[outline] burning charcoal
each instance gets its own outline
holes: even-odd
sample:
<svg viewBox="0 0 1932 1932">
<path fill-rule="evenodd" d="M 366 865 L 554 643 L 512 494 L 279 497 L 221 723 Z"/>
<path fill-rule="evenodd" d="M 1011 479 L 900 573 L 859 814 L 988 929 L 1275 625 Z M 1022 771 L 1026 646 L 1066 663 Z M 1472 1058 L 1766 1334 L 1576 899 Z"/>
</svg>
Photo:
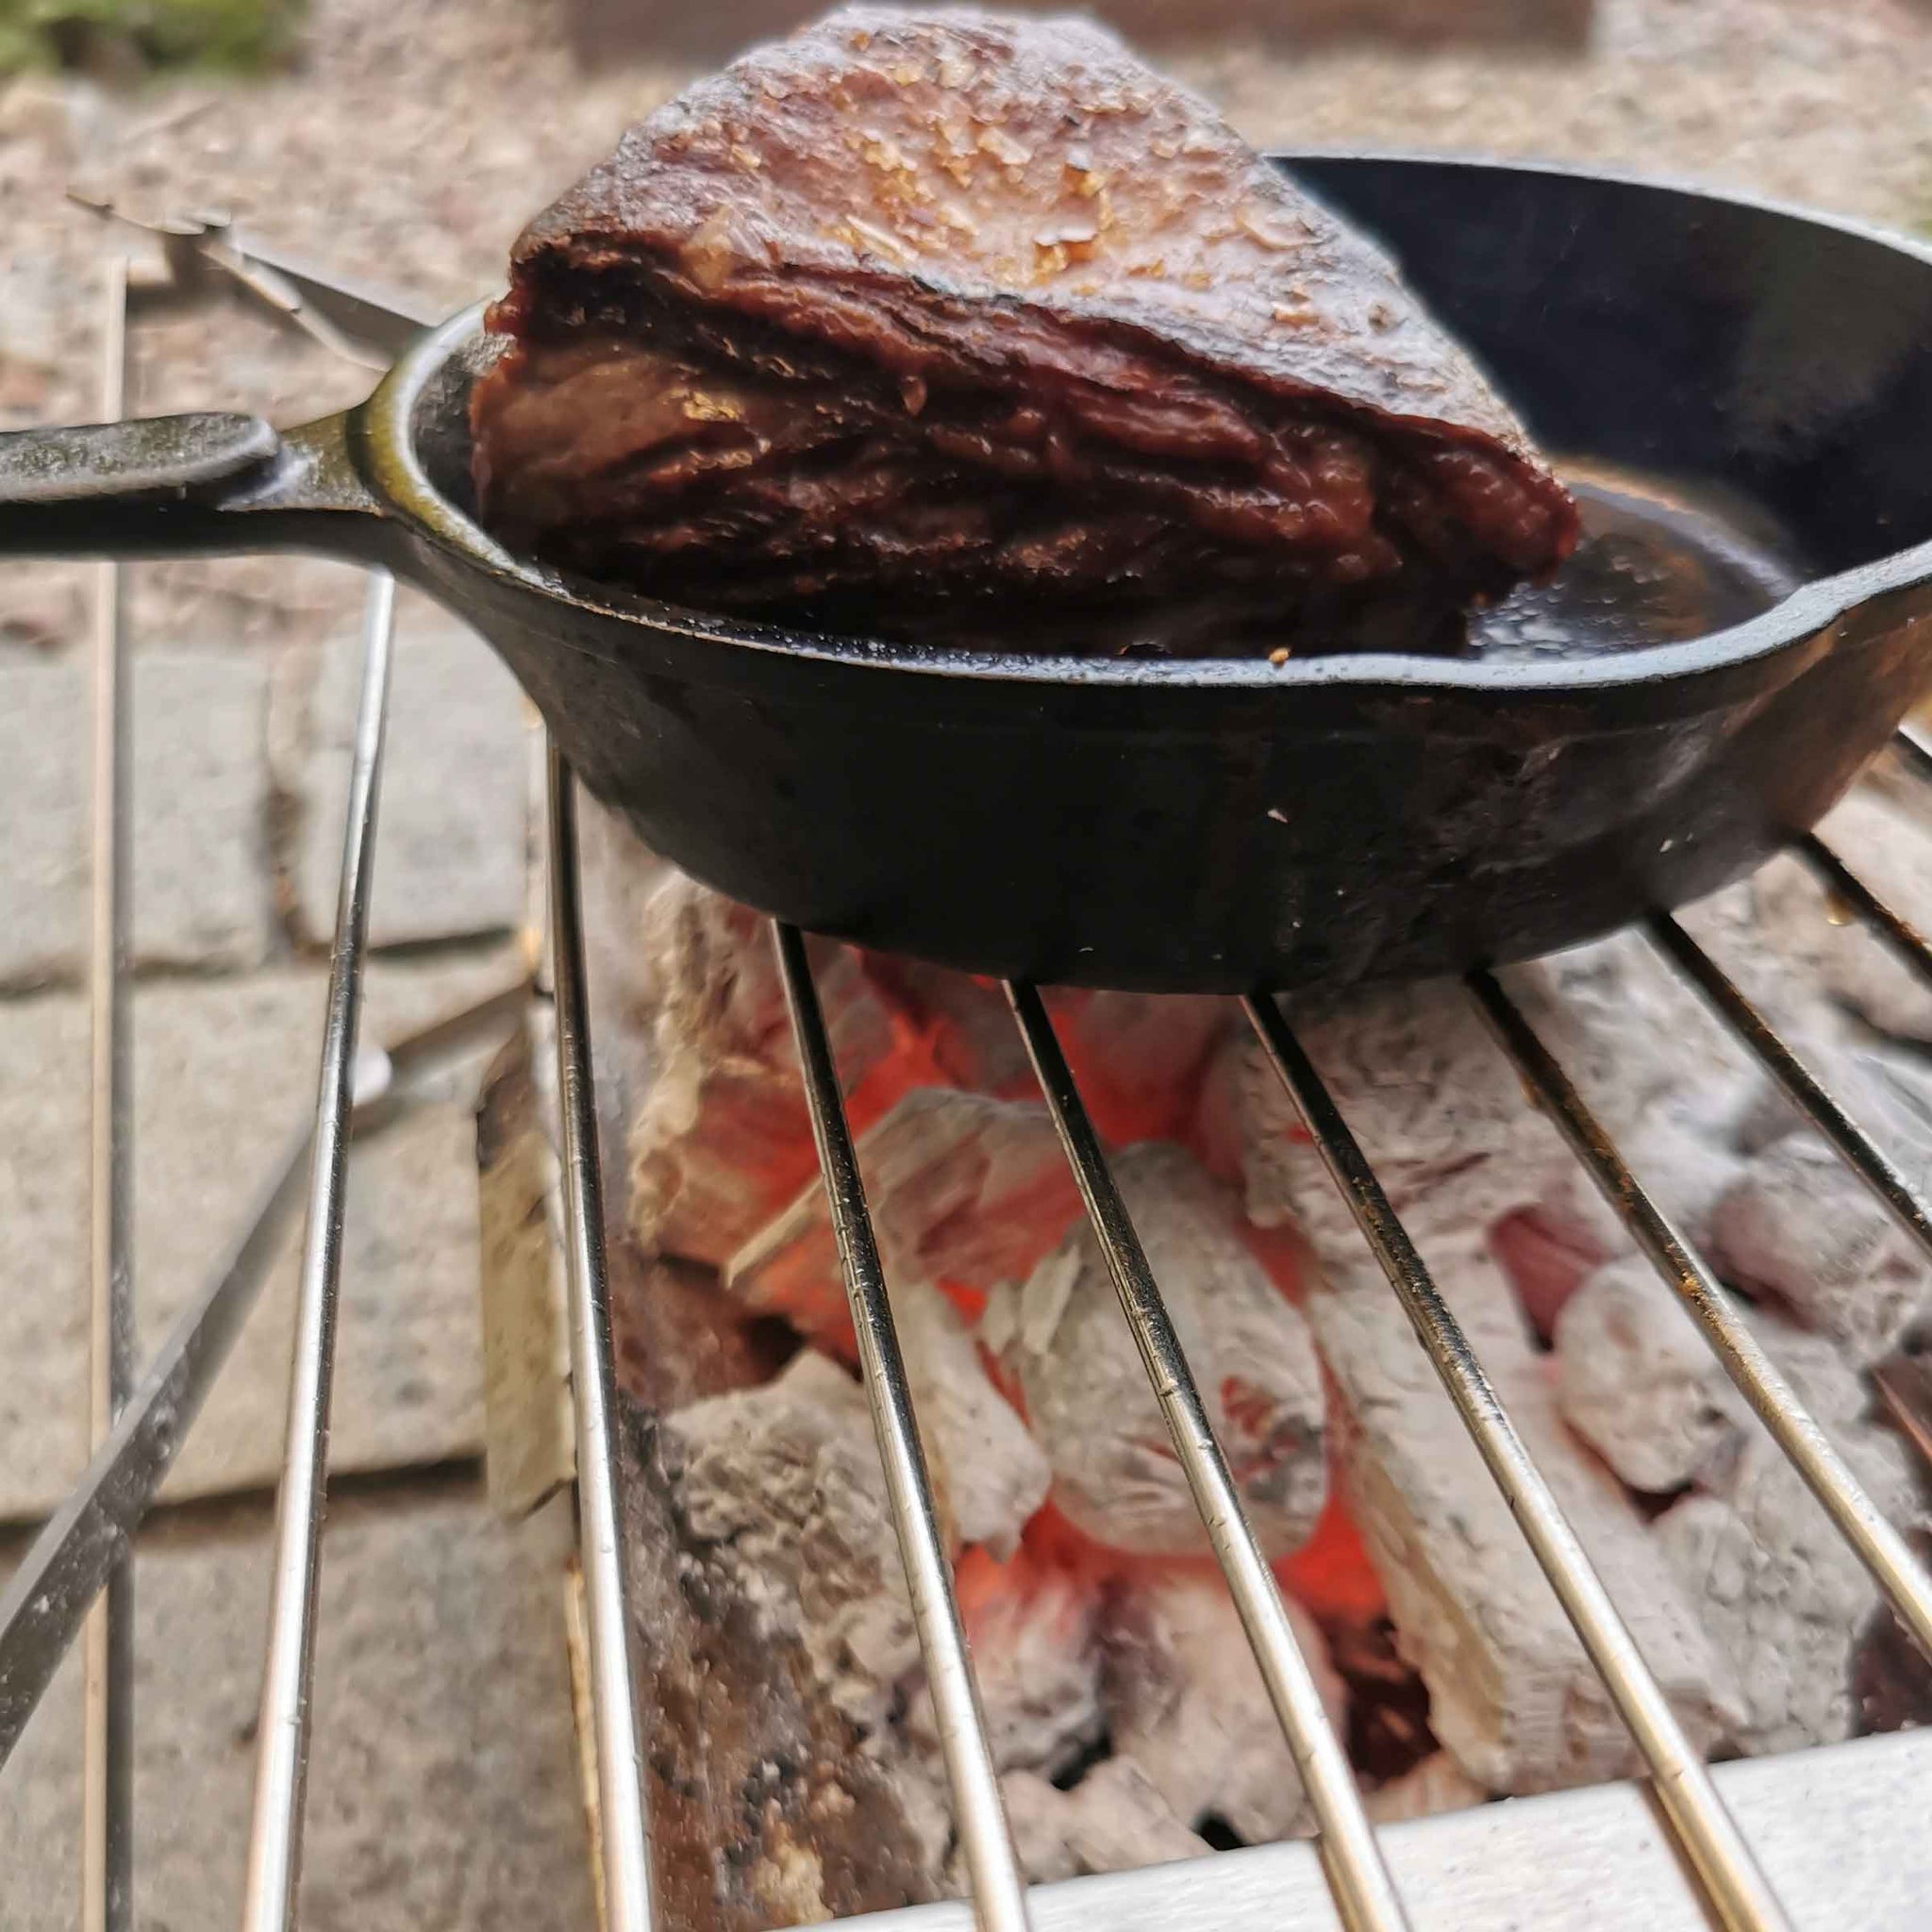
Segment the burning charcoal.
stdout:
<svg viewBox="0 0 1932 1932">
<path fill-rule="evenodd" d="M 1023 1770 L 1052 1777 L 1068 1771 L 1101 1740 L 1105 1722 L 1101 1705 L 1100 1583 L 1088 1573 L 1037 1557 L 1024 1548 L 1008 1561 L 995 1561 L 985 1550 L 965 1552 L 957 1568 L 956 1591 L 973 1660 L 994 1764 L 1002 1771 Z M 926 1701 L 915 1699 L 908 1712 L 907 1731 L 934 1752 L 939 1745 Z"/>
<path fill-rule="evenodd" d="M 887 637 L 923 628 L 1013 649 L 1013 611 L 1057 646 L 1225 650 L 1293 634 L 1299 647 L 1460 641 L 1463 606 L 1556 568 L 1576 540 L 1576 511 L 1469 358 L 1423 311 L 1385 258 L 1247 147 L 1206 103 L 1137 62 L 1112 35 L 1084 22 L 866 10 L 836 14 L 700 83 L 627 133 L 616 154 L 525 231 L 490 325 L 505 352 L 472 394 L 476 494 L 491 528 L 554 561 L 707 608 L 748 608 Z"/>
<path fill-rule="evenodd" d="M 1024 1278 L 1080 1213 L 1079 1198 L 1042 1102 L 1003 1100 L 930 1087 L 910 1092 L 858 1141 L 858 1155 L 881 1256 L 889 1279 L 932 1282 L 956 1292 L 966 1307 L 974 1307 L 995 1282 Z M 806 1331 L 836 1346 L 847 1330 L 842 1278 L 823 1191 L 815 1182 L 730 1259 L 724 1274 L 726 1285 L 755 1309 L 784 1314 Z"/>
<path fill-rule="evenodd" d="M 1564 1302 L 1597 1266 L 1630 1251 L 1629 1236 L 1549 1122 L 1524 1099 L 1518 1078 L 1457 987 L 1437 984 L 1364 994 L 1301 1023 L 1302 1035 L 1399 1212 L 1429 1206 L 1441 1221 L 1486 1228 L 1538 1332 L 1551 1336 Z M 1714 1201 L 1740 1172 L 1733 1125 L 1756 1082 L 1717 1040 L 1685 1039 L 1681 991 L 1634 936 L 1624 935 L 1513 972 L 1508 988 L 1646 1186 L 1693 1239 L 1700 1239 Z M 1296 1112 L 1257 1048 L 1248 1041 L 1228 1049 L 1236 1063 L 1219 1074 L 1227 1120 L 1209 1128 L 1237 1146 L 1251 1214 L 1265 1226 L 1291 1220 L 1308 1185 L 1325 1186 Z"/>
<path fill-rule="evenodd" d="M 1176 1570 L 1122 1581 L 1107 1629 L 1107 1702 L 1115 1754 L 1135 1760 L 1181 1823 L 1197 1827 L 1209 1816 L 1220 1818 L 1250 1844 L 1306 1834 L 1313 1828 L 1306 1795 L 1225 1584 L 1217 1574 Z M 1341 1728 L 1346 1693 L 1331 1669 L 1321 1632 L 1291 1597 L 1283 1598 L 1289 1620 L 1316 1676 L 1331 1723 Z"/>
<path fill-rule="evenodd" d="M 1574 1294 L 1626 1244 L 1613 1237 L 1606 1242 L 1590 1224 L 1572 1221 L 1540 1202 L 1505 1214 L 1490 1230 L 1490 1251 L 1512 1282 L 1530 1326 L 1546 1341 L 1553 1341 Z"/>
<path fill-rule="evenodd" d="M 926 1075 L 915 1084 L 949 1087 L 988 1093 L 1031 1093 L 1034 1084 L 1024 1043 L 1008 1005 L 996 983 L 949 969 L 897 956 L 861 951 L 859 957 L 866 974 L 925 1043 L 930 1064 Z"/>
<path fill-rule="evenodd" d="M 1932 1724 L 1932 1659 L 1928 1659 L 1890 1605 L 1880 1604 L 1861 1633 L 1855 1656 L 1853 1685 L 1860 1714 L 1859 1729 L 1865 1734 L 1889 1733 Z M 1922 1565 L 1932 1564 L 1932 1534 L 1922 1528 L 1909 1537 L 1914 1555 Z"/>
<path fill-rule="evenodd" d="M 1858 1638 L 1879 1601 L 1876 1588 L 1799 1476 L 1761 1430 L 1752 1430 L 1733 1464 L 1714 1475 L 1710 1493 L 1686 1497 L 1657 1522 L 1653 1534 L 1696 1605 L 1714 1643 L 1736 1668 L 1745 1710 L 1731 1740 L 1752 1755 L 1849 1737 L 1859 1721 L 1852 1677 Z M 1760 1314 L 1754 1324 L 1767 1350 L 1886 1515 L 1903 1527 L 1924 1520 L 1909 1453 L 1895 1435 L 1867 1420 L 1872 1391 L 1855 1361 L 1827 1339 Z"/>
<path fill-rule="evenodd" d="M 1213 997 L 1057 990 L 1046 996 L 1056 1029 L 1089 1111 L 1104 1138 L 1116 1144 L 1178 1138 L 1198 1108 L 1198 1091 L 1209 1054 L 1235 1019 L 1231 1002 Z"/>
<path fill-rule="evenodd" d="M 1485 1790 L 1517 1794 L 1626 1774 L 1635 1767 L 1630 1741 L 1513 1517 L 1326 1174 L 1310 1176 L 1302 1221 L 1321 1265 L 1309 1272 L 1307 1311 L 1341 1399 L 1337 1424 L 1347 1499 L 1385 1586 L 1400 1642 L 1429 1686 L 1431 1725 L 1442 1744 Z M 1409 1224 L 1434 1276 L 1692 1740 L 1707 1744 L 1733 1711 L 1727 1676 L 1623 1490 L 1566 1432 L 1510 1288 L 1474 1226 L 1448 1201 L 1411 1214 Z"/>
<path fill-rule="evenodd" d="M 1818 1136 L 1808 1130 L 1785 1136 L 1756 1156 L 1713 1210 L 1709 1233 L 1711 1262 L 1725 1278 L 1750 1292 L 1774 1296 L 1804 1324 L 1842 1341 L 1865 1363 L 1887 1354 L 1932 1293 L 1932 1264 L 1844 1163 Z"/>
<path fill-rule="evenodd" d="M 1002 1780 L 1006 1807 L 1025 1876 L 1034 1884 L 1172 1862 L 1208 1854 L 1211 1846 L 1179 1822 L 1142 1769 L 1132 1759 L 1114 1757 L 1101 1761 L 1073 1790 L 1064 1791 L 1034 1774 L 1016 1771 Z"/>
<path fill-rule="evenodd" d="M 822 1690 L 836 1708 L 868 1730 L 882 1726 L 896 1702 L 897 1687 L 919 1666 L 920 1653 L 865 1393 L 838 1365 L 808 1350 L 769 1385 L 696 1403 L 664 1421 L 664 1444 L 689 1546 L 727 1570 L 755 1609 L 766 1636 L 800 1642 Z"/>
<path fill-rule="evenodd" d="M 1749 1756 L 1839 1740 L 1852 1735 L 1859 1718 L 1852 1679 L 1857 1637 L 1879 1601 L 1876 1588 L 1792 1469 L 1767 1441 L 1750 1443 L 1726 1496 L 1693 1494 L 1675 1505 L 1655 1525 L 1658 1546 L 1694 1603 L 1714 1643 L 1735 1667 L 1745 1712 L 1729 1740 Z"/>
<path fill-rule="evenodd" d="M 675 874 L 651 897 L 642 938 L 656 990 L 656 1074 L 631 1129 L 633 1225 L 645 1247 L 719 1265 L 800 1191 L 817 1169 L 787 1010 L 766 921 L 680 874 Z M 890 1056 L 894 1043 L 889 1013 L 845 948 L 813 941 L 811 950 L 821 1001 L 843 1083 L 848 1092 Z"/>
<path fill-rule="evenodd" d="M 982 1545 L 996 1557 L 1011 1557 L 1024 1526 L 1044 1501 L 1053 1476 L 1047 1458 L 1013 1408 L 989 1379 L 977 1344 L 953 1306 L 936 1290 L 914 1281 L 891 1289 L 892 1307 L 919 1424 L 941 1515 L 955 1543 Z"/>
<path fill-rule="evenodd" d="M 1450 1191 L 1475 1224 L 1488 1227 L 1508 1210 L 1536 1202 L 1564 1152 L 1554 1132 L 1525 1108 L 1520 1083 L 1491 1041 L 1465 995 L 1454 985 L 1430 983 L 1374 991 L 1299 1023 L 1299 1031 L 1356 1132 L 1373 1156 L 1381 1183 L 1399 1210 Z M 1277 1224 L 1302 1191 L 1304 1174 L 1321 1171 L 1298 1115 L 1252 1040 L 1241 1042 L 1234 1105 L 1242 1137 L 1250 1213 L 1264 1225 Z"/>
<path fill-rule="evenodd" d="M 1379 1824 L 1395 1824 L 1466 1808 L 1487 1802 L 1489 1794 L 1468 1775 L 1449 1753 L 1438 1750 L 1407 1773 L 1368 1793 L 1364 1804 L 1372 1821 Z"/>
<path fill-rule="evenodd" d="M 1731 1741 L 1753 1753 L 1849 1736 L 1857 1719 L 1849 1677 L 1857 1630 L 1878 1600 L 1864 1572 L 1729 1385 L 1667 1290 L 1639 1263 L 1603 1270 L 1569 1306 L 1557 1335 L 1561 1402 L 1570 1420 L 1634 1487 L 1659 1491 L 1694 1477 L 1707 1492 L 1681 1501 L 1659 1521 L 1655 1533 L 1718 1650 L 1735 1665 L 1745 1714 Z M 1758 1311 L 1748 1317 L 1768 1353 L 1888 1513 L 1902 1523 L 1916 1513 L 1906 1454 L 1894 1438 L 1866 1422 L 1871 1394 L 1857 1366 L 1831 1341 Z"/>
<path fill-rule="evenodd" d="M 1532 1325 L 1544 1341 L 1553 1342 L 1566 1302 L 1602 1265 L 1636 1253 L 1629 1232 L 1579 1161 L 1571 1159 L 1547 1176 L 1534 1204 L 1506 1216 L 1491 1229 L 1491 1248 L 1510 1277 Z M 1613 1129 L 1619 1147 L 1637 1180 L 1662 1203 L 1680 1230 L 1697 1245 L 1706 1242 L 1713 1205 L 1744 1169 L 1744 1159 L 1731 1143 L 1732 1121 L 1714 1117 L 1703 1089 L 1677 1095 L 1651 1095 L 1637 1104 L 1639 1112 Z"/>
<path fill-rule="evenodd" d="M 1264 1550 L 1273 1557 L 1289 1555 L 1307 1540 L 1326 1497 L 1324 1399 L 1319 1363 L 1304 1318 L 1280 1293 L 1242 1240 L 1224 1197 L 1184 1151 L 1149 1141 L 1118 1157 L 1114 1173 Z M 1096 1241 L 1084 1219 L 1018 1290 L 1007 1283 L 993 1295 L 981 1332 L 1023 1396 L 1029 1425 L 1055 1468 L 1055 1503 L 1078 1529 L 1117 1550 L 1167 1557 L 1208 1552 L 1207 1538 Z"/>
<path fill-rule="evenodd" d="M 1632 1489 L 1652 1492 L 1672 1492 L 1707 1473 L 1718 1460 L 1736 1454 L 1749 1415 L 1716 1356 L 1679 1302 L 1646 1259 L 1632 1256 L 1597 1269 L 1564 1307 L 1555 1331 L 1558 1405 L 1565 1419 Z"/>
</svg>

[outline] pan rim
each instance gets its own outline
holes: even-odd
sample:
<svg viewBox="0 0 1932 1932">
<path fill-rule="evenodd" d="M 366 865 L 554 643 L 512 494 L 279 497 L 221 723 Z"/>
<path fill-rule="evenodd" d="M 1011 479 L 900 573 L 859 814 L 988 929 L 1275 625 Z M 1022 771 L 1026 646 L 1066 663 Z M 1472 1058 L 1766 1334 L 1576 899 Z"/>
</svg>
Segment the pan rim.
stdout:
<svg viewBox="0 0 1932 1932">
<path fill-rule="evenodd" d="M 1807 583 L 1753 619 L 1684 641 L 1549 663 L 1436 658 L 1410 653 L 1366 653 L 1272 661 L 1264 656 L 1142 659 L 982 650 L 811 631 L 715 615 L 567 575 L 506 549 L 433 483 L 416 447 L 411 420 L 428 381 L 482 328 L 487 300 L 458 312 L 413 343 L 355 414 L 374 481 L 390 503 L 445 552 L 511 589 L 597 616 L 735 651 L 977 682 L 1125 689 L 1158 687 L 1235 693 L 1338 688 L 1480 696 L 1563 697 L 1731 672 L 1772 658 L 1829 629 L 1859 605 L 1932 581 L 1932 540 Z M 1740 191 L 1718 190 L 1666 175 L 1561 163 L 1344 148 L 1269 151 L 1277 165 L 1335 159 L 1459 168 L 1494 175 L 1548 175 L 1671 193 L 1768 213 L 1852 236 L 1932 267 L 1932 248 L 1872 224 Z"/>
</svg>

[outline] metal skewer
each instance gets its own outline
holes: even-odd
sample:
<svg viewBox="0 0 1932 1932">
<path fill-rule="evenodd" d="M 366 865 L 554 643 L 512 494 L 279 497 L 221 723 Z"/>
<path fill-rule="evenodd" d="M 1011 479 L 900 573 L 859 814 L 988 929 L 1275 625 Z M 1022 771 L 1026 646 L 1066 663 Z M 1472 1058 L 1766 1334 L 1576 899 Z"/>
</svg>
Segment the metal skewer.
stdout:
<svg viewBox="0 0 1932 1932">
<path fill-rule="evenodd" d="M 312 1130 L 305 1124 L 283 1153 L 231 1255 L 179 1316 L 81 1479 L 44 1525 L 0 1594 L 0 1766 L 4 1766 L 115 1561 L 139 1525 L 165 1478 L 263 1284 L 282 1233 L 300 1198 Z M 351 1139 L 411 1105 L 410 1082 L 420 1073 L 430 1073 L 512 1016 L 529 999 L 529 982 L 522 980 L 391 1042 L 387 1049 L 364 1048 L 356 1055 Z"/>
<path fill-rule="evenodd" d="M 580 916 L 574 779 L 559 752 L 549 750 L 547 778 L 551 934 L 578 1498 L 596 1767 L 604 1924 L 609 1932 L 649 1932 L 654 1923 L 652 1856 L 636 1685 L 631 1665 L 629 1604 L 622 1550 L 614 1413 L 616 1393 L 604 1232 L 604 1216 Z"/>
<path fill-rule="evenodd" d="M 127 687 L 122 565 L 110 559 L 95 566 L 92 709 L 90 1023 L 91 1055 L 90 1114 L 89 1431 L 95 1451 L 106 1441 L 133 1382 L 135 1347 L 130 1256 L 131 1161 L 128 999 L 130 695 Z M 133 1584 L 131 1554 L 124 1554 L 109 1572 L 105 1598 L 89 1615 L 84 1641 L 82 1932 L 126 1932 L 132 1922 L 132 1788 Z M 114 422 L 125 414 L 127 264 L 120 254 L 108 260 L 103 315 L 101 420 Z"/>
<path fill-rule="evenodd" d="M 242 1922 L 245 1932 L 286 1932 L 294 1924 L 309 1733 L 308 1719 L 346 1173 L 347 1131 L 373 870 L 378 789 L 393 633 L 394 585 L 385 573 L 371 575 L 365 615 L 364 662 L 354 747 L 337 917 L 312 1149 L 283 1475 L 279 1486 L 270 1631 L 258 1731 L 256 1779 Z"/>
</svg>

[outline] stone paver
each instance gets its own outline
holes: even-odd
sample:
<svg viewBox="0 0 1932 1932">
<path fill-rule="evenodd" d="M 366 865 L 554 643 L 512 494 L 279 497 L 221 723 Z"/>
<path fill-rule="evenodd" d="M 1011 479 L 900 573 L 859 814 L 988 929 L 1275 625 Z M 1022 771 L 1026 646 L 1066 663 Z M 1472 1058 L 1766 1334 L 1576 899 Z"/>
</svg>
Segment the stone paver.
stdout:
<svg viewBox="0 0 1932 1932">
<path fill-rule="evenodd" d="M 138 961 L 173 967 L 229 969 L 261 963 L 274 944 L 273 889 L 268 861 L 267 662 L 249 652 L 162 646 L 132 654 L 132 793 L 135 949 Z M 49 655 L 13 647 L 0 654 L 0 823 L 7 826 L 8 862 L 0 871 L 0 988 L 28 987 L 77 977 L 86 964 L 90 758 L 90 666 L 81 652 Z"/>
<path fill-rule="evenodd" d="M 272 879 L 268 861 L 267 660 L 252 651 L 163 646 L 136 652 L 133 672 L 133 917 L 137 958 L 142 963 L 227 968 L 254 966 L 267 959 L 275 940 Z"/>
<path fill-rule="evenodd" d="M 468 1493 L 335 1503 L 325 1533 L 301 1912 L 304 1932 L 591 1932 L 594 1915 L 576 1773 L 562 1620 L 564 1521 L 556 1509 L 510 1527 Z M 141 1932 L 193 1932 L 238 1923 L 271 1557 L 269 1511 L 256 1504 L 223 1512 L 219 1523 L 144 1538 L 137 1563 L 136 1907 Z M 0 1778 L 0 1923 L 10 1932 L 69 1932 L 77 1920 L 79 1716 L 77 1659 L 71 1657 Z"/>
<path fill-rule="evenodd" d="M 84 1365 L 87 1329 L 83 1309 L 86 1229 L 86 1095 L 88 1035 L 85 1003 L 71 994 L 0 1002 L 0 1518 L 40 1514 L 57 1498 L 83 1464 L 85 1450 Z"/>
<path fill-rule="evenodd" d="M 420 598 L 400 602 L 380 804 L 371 939 L 379 947 L 508 930 L 523 921 L 526 906 L 526 834 L 531 749 L 525 702 L 508 672 L 484 643 Z M 362 662 L 360 631 L 352 629 L 331 638 L 319 651 L 291 653 L 283 658 L 275 741 L 278 782 L 297 801 L 298 824 L 291 863 L 297 913 L 305 936 L 325 940 L 333 928 L 348 774 Z"/>
<path fill-rule="evenodd" d="M 308 965 L 225 980 L 161 982 L 140 989 L 135 1004 L 136 1279 L 143 1355 L 224 1257 L 312 1108 L 325 973 Z M 422 1462 L 476 1451 L 481 1439 L 476 1187 L 470 1092 L 447 1082 L 435 1102 L 370 1137 L 352 1157 L 332 1455 L 339 1470 Z M 58 1499 L 81 1466 L 87 1029 L 82 999 L 64 993 L 0 1003 L 0 1520 L 36 1516 Z M 278 1465 L 286 1393 L 293 1254 L 285 1251 L 176 1467 L 171 1493 L 258 1486 Z M 514 957 L 495 947 L 457 960 L 372 966 L 364 1038 L 378 1041 L 448 1011 L 515 977 Z"/>
<path fill-rule="evenodd" d="M 14 646 L 0 653 L 0 826 L 5 826 L 6 860 L 0 867 L 0 989 L 37 985 L 78 969 L 86 932 L 85 872 L 87 846 L 85 775 L 89 753 L 86 677 L 77 658 L 54 657 Z"/>
</svg>

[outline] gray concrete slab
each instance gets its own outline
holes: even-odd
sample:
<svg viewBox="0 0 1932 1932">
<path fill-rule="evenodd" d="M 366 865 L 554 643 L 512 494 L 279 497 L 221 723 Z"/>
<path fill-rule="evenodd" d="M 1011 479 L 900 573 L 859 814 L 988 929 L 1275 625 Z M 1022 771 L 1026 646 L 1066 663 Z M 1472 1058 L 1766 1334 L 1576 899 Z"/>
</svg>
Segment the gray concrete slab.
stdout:
<svg viewBox="0 0 1932 1932">
<path fill-rule="evenodd" d="M 34 986 L 77 973 L 86 941 L 86 792 L 88 724 L 86 677 L 77 657 L 55 657 L 27 647 L 0 649 L 0 824 L 6 827 L 7 856 L 0 867 L 0 990 Z"/>
<path fill-rule="evenodd" d="M 591 1932 L 594 1916 L 575 1756 L 562 1614 L 564 1520 L 555 1512 L 508 1526 L 468 1490 L 339 1501 L 325 1531 L 301 1924 L 317 1932 Z M 199 1932 L 238 1921 L 253 1769 L 253 1731 L 266 1627 L 271 1512 L 253 1505 L 225 1508 L 143 1539 L 137 1564 L 136 1903 L 140 1932 Z M 0 1778 L 0 1923 L 10 1932 L 71 1932 L 78 1911 L 79 1707 L 77 1660 L 71 1657 Z"/>
<path fill-rule="evenodd" d="M 134 947 L 141 965 L 223 971 L 262 964 L 277 943 L 269 856 L 268 662 L 248 651 L 165 645 L 138 651 L 132 657 L 131 791 Z M 86 654 L 0 646 L 0 823 L 7 826 L 9 856 L 0 871 L 0 990 L 76 981 L 87 968 L 91 675 Z"/>
<path fill-rule="evenodd" d="M 260 965 L 276 943 L 269 850 L 269 778 L 266 740 L 269 667 L 263 655 L 246 650 L 161 646 L 138 651 L 133 659 L 133 916 L 136 957 L 142 964 L 228 969 Z"/>
<path fill-rule="evenodd" d="M 378 947 L 458 938 L 508 929 L 521 922 L 525 910 L 529 728 L 525 701 L 507 669 L 481 641 L 421 599 L 403 599 L 399 611 L 380 806 L 371 938 Z M 359 630 L 341 631 L 316 650 L 285 653 L 278 665 L 275 741 L 279 784 L 295 803 L 296 825 L 288 859 L 298 924 L 309 939 L 326 938 L 334 917 L 349 763 L 363 656 Z"/>
<path fill-rule="evenodd" d="M 172 980 L 141 988 L 134 1004 L 137 1175 L 135 1269 L 143 1355 L 233 1247 L 247 1215 L 313 1108 L 325 972 L 308 965 L 218 981 Z M 481 1445 L 477 1208 L 471 1094 L 451 1081 L 435 1103 L 371 1137 L 352 1157 L 332 1454 L 336 1469 L 382 1468 L 475 1453 Z M 0 1003 L 0 1520 L 34 1517 L 56 1502 L 84 1463 L 83 1431 L 87 1024 L 81 998 L 64 993 Z M 294 1278 L 292 1253 L 286 1250 L 176 1467 L 171 1495 L 261 1486 L 279 1466 Z M 372 965 L 365 1038 L 381 1039 L 446 1012 L 515 977 L 514 956 L 494 947 L 455 959 Z"/>
</svg>

